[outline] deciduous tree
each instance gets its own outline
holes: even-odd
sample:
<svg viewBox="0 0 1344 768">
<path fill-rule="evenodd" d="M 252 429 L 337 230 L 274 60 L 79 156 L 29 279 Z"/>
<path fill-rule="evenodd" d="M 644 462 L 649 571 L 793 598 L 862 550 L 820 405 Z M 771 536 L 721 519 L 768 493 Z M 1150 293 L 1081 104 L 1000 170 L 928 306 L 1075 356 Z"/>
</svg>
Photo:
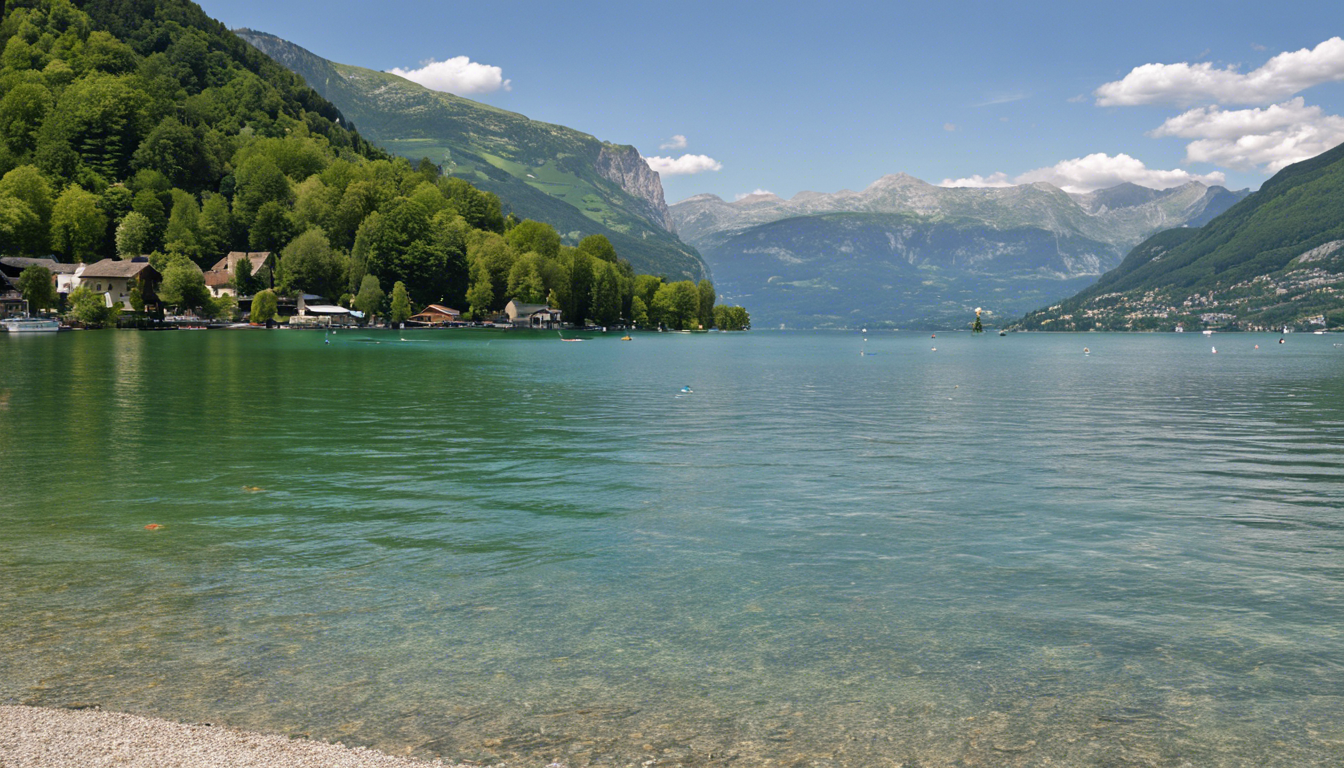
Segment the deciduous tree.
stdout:
<svg viewBox="0 0 1344 768">
<path fill-rule="evenodd" d="M 399 324 L 404 322 L 412 316 L 412 309 L 405 285 L 400 280 L 394 284 L 392 294 L 390 319 L 394 323 Z"/>
<path fill-rule="evenodd" d="M 373 275 L 366 275 L 362 280 L 359 292 L 352 301 L 353 306 L 358 310 L 364 313 L 366 322 L 372 322 L 381 310 L 382 305 L 385 298 L 385 293 L 381 288 L 377 277 Z"/>
<path fill-rule="evenodd" d="M 178 261 L 168 266 L 164 273 L 158 292 L 160 300 L 166 305 L 186 309 L 193 309 L 205 306 L 211 299 L 201 271 L 185 261 Z"/>
<path fill-rule="evenodd" d="M 274 291 L 267 289 L 257 293 L 253 298 L 250 314 L 250 322 L 259 324 L 266 323 L 275 318 L 278 311 L 278 300 Z"/>
<path fill-rule="evenodd" d="M 144 215 L 131 210 L 122 220 L 117 228 L 115 237 L 117 253 L 121 258 L 126 259 L 145 254 L 152 232 L 152 226 L 150 222 Z"/>
<path fill-rule="evenodd" d="M 106 219 L 98 207 L 96 196 L 72 184 L 58 197 L 53 208 L 51 227 L 51 242 L 55 251 L 73 259 L 82 260 L 96 251 L 102 240 L 106 227 Z"/>
<path fill-rule="evenodd" d="M 57 296 L 54 285 L 52 273 L 45 267 L 36 264 L 28 266 L 21 272 L 17 282 L 17 287 L 29 305 L 29 311 L 34 312 L 56 306 Z"/>
</svg>

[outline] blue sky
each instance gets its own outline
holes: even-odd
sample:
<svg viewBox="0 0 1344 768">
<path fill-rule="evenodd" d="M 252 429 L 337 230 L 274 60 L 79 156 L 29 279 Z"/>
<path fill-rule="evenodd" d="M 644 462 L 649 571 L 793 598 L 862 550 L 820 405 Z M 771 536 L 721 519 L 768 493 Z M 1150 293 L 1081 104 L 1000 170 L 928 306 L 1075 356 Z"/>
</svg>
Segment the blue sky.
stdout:
<svg viewBox="0 0 1344 768">
<path fill-rule="evenodd" d="M 904 172 L 933 183 L 998 184 L 1043 180 L 1078 191 L 1128 180 L 1160 188 L 1193 178 L 1253 189 L 1285 163 L 1344 141 L 1344 43 L 1344 12 L 1337 2 L 1263 3 L 1038 3 L 1023 9 L 1009 3 L 681 2 L 674 3 L 554 2 L 445 3 L 416 0 L 204 0 L 203 9 L 232 28 L 245 26 L 279 35 L 331 60 L 382 70 L 426 70 L 415 77 L 481 101 L 638 148 L 662 173 L 669 203 L 705 191 L 730 199 L 761 189 L 789 197 L 801 190 L 861 189 L 884 174 Z"/>
</svg>

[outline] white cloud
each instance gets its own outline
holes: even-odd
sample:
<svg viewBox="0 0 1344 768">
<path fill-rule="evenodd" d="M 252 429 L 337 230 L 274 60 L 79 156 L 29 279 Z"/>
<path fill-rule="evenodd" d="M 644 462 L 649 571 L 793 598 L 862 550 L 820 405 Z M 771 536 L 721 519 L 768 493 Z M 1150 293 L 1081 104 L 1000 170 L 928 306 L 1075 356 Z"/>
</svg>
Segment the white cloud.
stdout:
<svg viewBox="0 0 1344 768">
<path fill-rule="evenodd" d="M 1238 73 L 1234 65 L 1217 69 L 1210 63 L 1146 64 L 1135 68 L 1121 80 L 1104 84 L 1095 91 L 1098 106 L 1115 106 L 1150 104 L 1189 105 L 1204 102 L 1239 104 L 1264 104 L 1278 101 L 1318 84 L 1344 80 L 1344 40 L 1336 35 L 1313 48 L 1280 53 L 1259 68 L 1246 74 Z"/>
<path fill-rule="evenodd" d="M 663 150 L 674 149 L 684 149 L 688 144 L 686 136 L 678 134 L 673 136 L 664 143 L 660 144 L 659 148 Z"/>
<path fill-rule="evenodd" d="M 956 125 L 952 123 L 945 123 L 943 126 L 943 130 L 949 132 L 954 132 L 956 129 Z"/>
<path fill-rule="evenodd" d="M 723 165 L 709 156 L 703 155 L 684 154 L 678 158 L 653 156 L 644 158 L 651 169 L 664 176 L 675 175 L 687 175 L 696 174 L 708 171 L 720 171 Z"/>
<path fill-rule="evenodd" d="M 461 95 L 480 94 L 502 90 L 511 91 L 511 80 L 505 79 L 501 67 L 472 62 L 467 56 L 458 56 L 442 61 L 427 61 L 419 69 L 405 70 L 393 67 L 389 72 L 433 90 Z"/>
<path fill-rule="evenodd" d="M 944 187 L 971 187 L 975 188 L 1008 187 L 1016 184 L 1006 173 L 996 172 L 987 177 L 977 174 L 967 177 L 956 179 L 945 179 L 938 185 Z"/>
<path fill-rule="evenodd" d="M 1196 108 L 1166 120 L 1152 135 L 1196 139 L 1187 146 L 1187 161 L 1208 163 L 1240 169 L 1261 167 L 1270 172 L 1276 172 L 1286 166 L 1315 156 L 1344 142 L 1344 117 L 1325 114 L 1319 106 L 1309 106 L 1300 97 L 1268 107 L 1239 110 L 1224 110 L 1217 106 Z"/>
<path fill-rule="evenodd" d="M 760 195 L 775 196 L 775 193 L 758 187 L 757 189 L 749 193 L 741 193 L 735 196 L 734 200 L 739 201 L 745 198 Z"/>
<path fill-rule="evenodd" d="M 1143 162 L 1124 153 L 1113 156 L 1103 153 L 1095 153 L 1088 156 L 1061 161 L 1053 166 L 1033 170 L 1010 178 L 1007 174 L 999 172 L 986 176 L 976 175 L 959 179 L 946 179 L 939 185 L 946 187 L 1003 187 L 1040 182 L 1047 182 L 1068 192 L 1083 193 L 1114 186 L 1126 182 L 1157 189 L 1165 189 L 1196 181 L 1211 185 L 1225 183 L 1225 175 L 1219 172 L 1203 175 L 1193 174 L 1181 169 L 1165 170 L 1147 168 Z"/>
</svg>

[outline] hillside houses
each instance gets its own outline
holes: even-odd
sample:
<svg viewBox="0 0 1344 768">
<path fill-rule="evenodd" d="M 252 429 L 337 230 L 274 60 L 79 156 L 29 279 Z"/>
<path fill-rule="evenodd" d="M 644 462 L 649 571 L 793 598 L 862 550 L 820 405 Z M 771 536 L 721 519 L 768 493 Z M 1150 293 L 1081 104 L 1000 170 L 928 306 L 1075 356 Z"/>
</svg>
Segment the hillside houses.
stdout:
<svg viewBox="0 0 1344 768">
<path fill-rule="evenodd" d="M 137 287 L 145 304 L 156 305 L 163 276 L 145 256 L 125 260 L 108 258 L 92 263 L 63 263 L 50 258 L 0 257 L 0 314 L 22 314 L 26 305 L 17 289 L 18 278 L 27 267 L 40 266 L 50 271 L 57 295 L 64 301 L 77 288 L 84 287 L 102 296 L 106 306 L 133 312 L 131 297 Z M 271 252 L 248 252 L 234 251 L 221 258 L 208 271 L 191 264 L 201 275 L 212 299 L 228 296 L 236 299 L 238 308 L 246 315 L 251 303 L 252 293 L 239 295 L 234 278 L 244 271 L 253 291 L 273 286 L 279 256 Z M 336 304 L 335 298 L 303 293 L 278 296 L 278 316 L 293 326 L 326 326 L 354 324 L 364 319 L 364 314 Z M 525 329 L 552 330 L 564 327 L 561 310 L 545 305 L 510 300 L 491 325 Z M 461 311 L 442 304 L 429 304 L 409 318 L 409 324 L 424 327 L 449 327 L 467 325 Z"/>
<path fill-rule="evenodd" d="M 58 295 L 64 297 L 81 285 L 103 296 L 108 307 L 118 306 L 130 310 L 130 292 L 133 285 L 138 283 L 151 294 L 162 278 L 149 262 L 147 257 L 138 257 L 130 260 L 106 259 L 90 264 L 80 263 L 65 263 L 46 258 L 4 257 L 0 259 L 0 273 L 12 284 L 16 284 L 23 270 L 31 266 L 42 266 L 52 273 L 54 286 Z"/>
<path fill-rule="evenodd" d="M 232 251 L 213 265 L 210 270 L 204 272 L 205 282 L 213 298 L 217 299 L 224 295 L 229 295 L 239 299 L 234 278 L 240 268 L 249 269 L 248 276 L 254 282 L 264 284 L 264 288 L 274 288 L 274 276 L 276 264 L 276 257 L 270 251 L 252 252 Z"/>
</svg>

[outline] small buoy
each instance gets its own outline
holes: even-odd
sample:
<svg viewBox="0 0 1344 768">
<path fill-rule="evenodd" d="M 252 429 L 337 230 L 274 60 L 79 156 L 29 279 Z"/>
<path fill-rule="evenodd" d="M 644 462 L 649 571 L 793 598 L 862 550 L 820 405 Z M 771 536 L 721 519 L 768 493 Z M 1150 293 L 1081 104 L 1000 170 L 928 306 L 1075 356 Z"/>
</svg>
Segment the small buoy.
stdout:
<svg viewBox="0 0 1344 768">
<path fill-rule="evenodd" d="M 155 523 L 151 523 L 144 526 L 145 530 L 152 530 L 150 531 L 162 529 L 163 525 Z"/>
<path fill-rule="evenodd" d="M 1090 354 L 1090 349 L 1086 347 L 1083 350 L 1085 354 Z"/>
<path fill-rule="evenodd" d="M 1212 348 L 1212 354 L 1217 354 L 1216 346 Z"/>
<path fill-rule="evenodd" d="M 263 488 L 256 486 L 243 486 L 243 491 L 251 493 L 260 492 L 264 490 Z"/>
<path fill-rule="evenodd" d="M 936 334 L 932 334 L 934 335 L 931 335 L 931 338 L 936 338 Z"/>
<path fill-rule="evenodd" d="M 1284 344 L 1285 342 L 1286 341 L 1282 338 L 1280 338 L 1278 342 L 1280 344 Z"/>
<path fill-rule="evenodd" d="M 1259 347 L 1257 343 L 1254 347 L 1255 349 L 1259 349 Z"/>
<path fill-rule="evenodd" d="M 936 352 L 938 348 L 934 347 L 930 350 Z"/>
</svg>

